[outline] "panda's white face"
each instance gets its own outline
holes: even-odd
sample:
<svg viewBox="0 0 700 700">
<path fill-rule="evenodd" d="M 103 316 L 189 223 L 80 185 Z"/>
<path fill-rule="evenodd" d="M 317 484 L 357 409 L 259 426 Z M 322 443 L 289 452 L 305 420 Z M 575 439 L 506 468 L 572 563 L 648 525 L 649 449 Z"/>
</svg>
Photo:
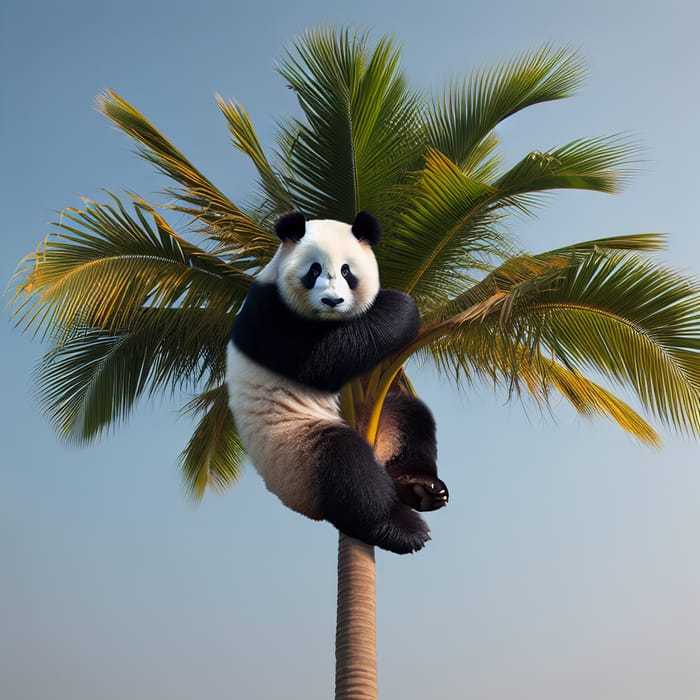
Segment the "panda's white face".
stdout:
<svg viewBox="0 0 700 700">
<path fill-rule="evenodd" d="M 349 225 L 334 220 L 311 220 L 306 223 L 306 232 L 299 242 L 285 241 L 277 254 L 276 280 L 282 298 L 291 309 L 306 318 L 325 319 L 341 319 L 359 315 L 371 306 L 379 290 L 379 275 L 376 259 L 370 245 L 357 239 Z"/>
</svg>

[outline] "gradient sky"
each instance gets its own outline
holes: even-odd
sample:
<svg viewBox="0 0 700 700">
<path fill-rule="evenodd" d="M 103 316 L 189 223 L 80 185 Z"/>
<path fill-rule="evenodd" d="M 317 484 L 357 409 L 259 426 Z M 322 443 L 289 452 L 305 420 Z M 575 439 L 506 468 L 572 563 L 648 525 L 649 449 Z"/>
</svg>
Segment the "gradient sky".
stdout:
<svg viewBox="0 0 700 700">
<path fill-rule="evenodd" d="M 0 279 L 7 282 L 21 256 L 34 249 L 62 208 L 127 187 L 152 200 L 165 183 L 94 110 L 95 95 L 110 87 L 135 105 L 235 201 L 247 201 L 253 182 L 252 170 L 232 147 L 214 93 L 245 104 L 265 145 L 295 103 L 273 66 L 294 37 L 315 24 L 360 25 L 393 35 L 403 47 L 405 71 L 412 84 L 425 90 L 546 43 L 578 47 L 590 66 L 588 85 L 573 99 L 537 108 L 506 123 L 501 132 L 511 158 L 583 137 L 628 132 L 646 146 L 638 175 L 621 196 L 579 194 L 553 196 L 537 221 L 512 220 L 513 233 L 533 252 L 605 235 L 661 230 L 672 234 L 665 262 L 700 275 L 698 93 L 700 10 L 695 2 L 666 1 L 651 9 L 633 0 L 471 3 L 361 0 L 334 8 L 325 0 L 292 3 L 201 0 L 197 3 L 4 0 L 0 8 L 2 257 Z M 249 467 L 237 487 L 194 506 L 185 496 L 175 462 L 192 429 L 167 401 L 143 404 L 129 422 L 92 446 L 78 448 L 58 442 L 32 394 L 32 371 L 43 349 L 39 340 L 18 333 L 3 309 L 0 428 L 0 697 L 7 700 L 144 700 L 329 698 L 333 687 L 336 534 L 331 526 L 308 521 L 283 508 Z M 698 443 L 668 435 L 663 451 L 643 448 L 610 423 L 583 420 L 558 403 L 549 417 L 487 389 L 459 394 L 420 367 L 411 376 L 438 419 L 441 473 L 452 491 L 449 508 L 429 516 L 434 540 L 418 556 L 377 555 L 379 678 L 382 698 L 462 700 L 695 700 L 700 697 L 700 466 Z"/>
</svg>

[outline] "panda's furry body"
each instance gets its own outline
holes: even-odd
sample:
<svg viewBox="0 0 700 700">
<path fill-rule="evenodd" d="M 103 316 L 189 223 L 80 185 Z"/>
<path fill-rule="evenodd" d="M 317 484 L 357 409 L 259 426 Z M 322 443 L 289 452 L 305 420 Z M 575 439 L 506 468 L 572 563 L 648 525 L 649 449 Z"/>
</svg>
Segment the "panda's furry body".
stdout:
<svg viewBox="0 0 700 700">
<path fill-rule="evenodd" d="M 359 214 L 352 226 L 329 220 L 305 221 L 302 215 L 294 212 L 281 218 L 275 228 L 283 244 L 267 267 L 258 275 L 233 326 L 228 352 L 227 378 L 230 404 L 241 441 L 266 484 L 287 506 L 313 519 L 326 519 L 347 535 L 398 553 L 420 550 L 429 538 L 427 524 L 414 510 L 431 510 L 447 504 L 447 488 L 437 477 L 435 427 L 431 412 L 417 398 L 391 393 L 382 412 L 376 444 L 373 449 L 341 419 L 337 395 L 343 384 L 367 371 L 411 341 L 418 331 L 418 313 L 411 297 L 395 290 L 381 289 L 373 250 L 380 234 L 378 224 L 369 214 Z"/>
</svg>

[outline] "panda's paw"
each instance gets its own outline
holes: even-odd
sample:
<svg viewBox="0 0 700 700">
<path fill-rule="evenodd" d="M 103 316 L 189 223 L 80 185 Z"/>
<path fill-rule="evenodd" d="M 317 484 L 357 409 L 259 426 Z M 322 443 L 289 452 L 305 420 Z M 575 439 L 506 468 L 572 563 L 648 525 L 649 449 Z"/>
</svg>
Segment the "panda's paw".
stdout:
<svg viewBox="0 0 700 700">
<path fill-rule="evenodd" d="M 447 505 L 449 498 L 449 492 L 444 482 L 436 477 L 421 475 L 404 475 L 395 481 L 401 500 L 415 510 L 422 512 L 437 510 Z"/>
<path fill-rule="evenodd" d="M 447 505 L 449 498 L 449 493 L 445 483 L 438 479 L 432 479 L 425 483 L 417 483 L 413 485 L 412 489 L 419 502 L 415 509 L 423 512 L 437 510 Z"/>
<path fill-rule="evenodd" d="M 382 523 L 373 537 L 373 543 L 380 547 L 398 554 L 404 554 L 413 553 L 421 550 L 430 539 L 429 528 L 423 519 L 413 510 L 402 503 L 397 502 L 391 512 L 389 520 Z"/>
</svg>

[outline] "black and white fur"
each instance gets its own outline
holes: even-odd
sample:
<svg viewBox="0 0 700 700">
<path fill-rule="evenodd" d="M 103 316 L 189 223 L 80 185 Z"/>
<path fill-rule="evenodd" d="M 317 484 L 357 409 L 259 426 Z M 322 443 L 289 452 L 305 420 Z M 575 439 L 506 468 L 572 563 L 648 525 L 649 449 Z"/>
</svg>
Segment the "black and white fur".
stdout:
<svg viewBox="0 0 700 700">
<path fill-rule="evenodd" d="M 227 360 L 229 402 L 242 443 L 270 491 L 276 494 L 287 506 L 311 518 L 327 520 L 348 535 L 400 554 L 420 550 L 429 538 L 427 524 L 414 510 L 431 511 L 447 503 L 447 488 L 437 477 L 435 426 L 430 410 L 418 399 L 401 393 L 390 394 L 384 407 L 374 449 L 341 419 L 337 394 L 344 383 L 364 373 L 411 341 L 418 331 L 418 312 L 410 296 L 394 290 L 380 289 L 377 265 L 372 248 L 382 235 L 377 221 L 365 212 L 358 214 L 352 226 L 332 220 L 307 220 L 297 211 L 279 219 L 275 229 L 282 243 L 272 260 L 256 277 L 233 327 Z"/>
</svg>

